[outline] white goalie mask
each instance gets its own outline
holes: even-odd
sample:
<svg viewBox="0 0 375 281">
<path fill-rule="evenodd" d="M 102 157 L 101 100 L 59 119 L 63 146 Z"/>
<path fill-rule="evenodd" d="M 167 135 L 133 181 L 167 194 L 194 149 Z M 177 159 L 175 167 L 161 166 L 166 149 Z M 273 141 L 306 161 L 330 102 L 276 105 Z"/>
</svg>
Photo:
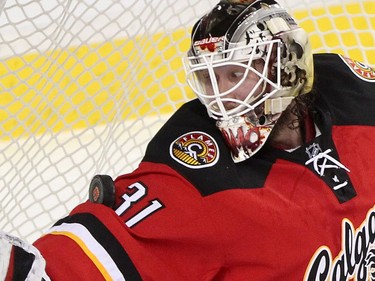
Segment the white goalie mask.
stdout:
<svg viewBox="0 0 375 281">
<path fill-rule="evenodd" d="M 192 43 L 187 57 L 183 60 L 188 84 L 202 102 L 206 106 L 209 116 L 217 120 L 217 126 L 222 133 L 231 151 L 233 160 L 239 162 L 249 158 L 257 152 L 263 146 L 282 112 L 298 94 L 307 93 L 311 90 L 313 79 L 313 66 L 311 50 L 306 32 L 298 26 L 289 14 L 273 0 L 256 1 L 250 5 L 228 3 L 231 1 L 220 1 L 212 11 L 201 18 L 195 25 L 192 32 Z"/>
</svg>

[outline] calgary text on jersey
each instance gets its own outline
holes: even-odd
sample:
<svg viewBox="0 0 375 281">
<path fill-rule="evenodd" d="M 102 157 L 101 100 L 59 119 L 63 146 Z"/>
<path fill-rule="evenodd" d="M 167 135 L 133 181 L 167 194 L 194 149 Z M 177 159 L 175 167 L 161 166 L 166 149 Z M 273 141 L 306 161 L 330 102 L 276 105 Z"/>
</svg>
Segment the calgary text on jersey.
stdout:
<svg viewBox="0 0 375 281">
<path fill-rule="evenodd" d="M 336 258 L 332 259 L 332 255 L 329 247 L 323 246 L 318 249 L 312 258 L 304 279 L 306 281 L 342 281 L 346 280 L 367 281 L 375 281 L 375 206 L 368 213 L 364 222 L 356 230 L 351 221 L 347 219 L 343 219 L 342 224 L 342 248 L 340 253 Z"/>
</svg>

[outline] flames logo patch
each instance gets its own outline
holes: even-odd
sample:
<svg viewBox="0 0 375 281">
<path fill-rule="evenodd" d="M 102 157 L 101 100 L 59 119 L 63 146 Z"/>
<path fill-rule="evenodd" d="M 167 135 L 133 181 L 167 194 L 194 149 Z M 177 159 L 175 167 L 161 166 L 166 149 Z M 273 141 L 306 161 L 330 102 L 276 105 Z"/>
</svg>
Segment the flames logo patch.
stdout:
<svg viewBox="0 0 375 281">
<path fill-rule="evenodd" d="M 354 74 L 361 79 L 370 82 L 375 82 L 375 69 L 363 63 L 341 56 L 343 60 L 349 67 Z"/>
<path fill-rule="evenodd" d="M 219 158 L 219 153 L 218 146 L 215 140 L 209 135 L 205 133 L 197 131 L 193 131 L 185 134 L 176 139 L 170 146 L 170 153 L 171 157 L 179 163 L 187 167 L 195 169 L 204 168 L 212 166 L 216 164 Z"/>
</svg>

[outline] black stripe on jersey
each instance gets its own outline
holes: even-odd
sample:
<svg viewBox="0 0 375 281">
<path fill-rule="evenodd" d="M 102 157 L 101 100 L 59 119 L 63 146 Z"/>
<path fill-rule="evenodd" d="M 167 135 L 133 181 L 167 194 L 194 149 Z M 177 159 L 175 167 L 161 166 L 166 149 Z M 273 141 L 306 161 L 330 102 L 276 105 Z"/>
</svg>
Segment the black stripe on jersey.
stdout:
<svg viewBox="0 0 375 281">
<path fill-rule="evenodd" d="M 10 280 L 25 280 L 32 268 L 33 262 L 34 264 L 35 256 L 32 254 L 27 252 L 23 249 L 17 246 L 13 246 L 12 248 L 14 261 L 12 264 L 14 265 L 13 271 L 13 275 Z"/>
<path fill-rule="evenodd" d="M 127 281 L 140 281 L 142 280 L 135 266 L 131 260 L 129 256 L 118 241 L 106 226 L 102 224 L 100 220 L 93 215 L 89 213 L 79 213 L 65 218 L 58 221 L 55 226 L 65 223 L 77 223 L 82 225 L 88 229 L 91 234 L 97 241 L 108 253 L 116 264 L 120 271 L 123 275 Z"/>
</svg>

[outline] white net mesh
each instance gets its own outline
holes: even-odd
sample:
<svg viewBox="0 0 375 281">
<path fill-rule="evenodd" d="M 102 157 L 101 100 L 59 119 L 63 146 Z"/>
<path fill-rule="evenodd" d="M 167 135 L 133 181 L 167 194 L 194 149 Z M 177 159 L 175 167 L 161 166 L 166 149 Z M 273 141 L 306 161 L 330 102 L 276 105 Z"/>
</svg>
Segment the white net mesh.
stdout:
<svg viewBox="0 0 375 281">
<path fill-rule="evenodd" d="M 173 1 L 169 0 L 86 0 L 82 1 L 60 0 L 7 0 L 0 18 L 0 162 L 0 229 L 32 241 L 56 220 L 67 214 L 72 207 L 86 199 L 90 179 L 97 173 L 108 174 L 113 177 L 134 170 L 142 157 L 146 144 L 156 131 L 181 103 L 194 97 L 186 86 L 180 58 L 186 52 L 189 42 L 189 31 L 197 18 L 212 7 L 218 1 L 208 0 Z M 366 0 L 349 1 L 305 0 L 287 0 L 285 5 L 311 35 L 313 48 L 317 52 L 329 51 L 342 53 L 364 62 L 375 64 L 374 36 L 375 24 L 375 2 Z"/>
</svg>

